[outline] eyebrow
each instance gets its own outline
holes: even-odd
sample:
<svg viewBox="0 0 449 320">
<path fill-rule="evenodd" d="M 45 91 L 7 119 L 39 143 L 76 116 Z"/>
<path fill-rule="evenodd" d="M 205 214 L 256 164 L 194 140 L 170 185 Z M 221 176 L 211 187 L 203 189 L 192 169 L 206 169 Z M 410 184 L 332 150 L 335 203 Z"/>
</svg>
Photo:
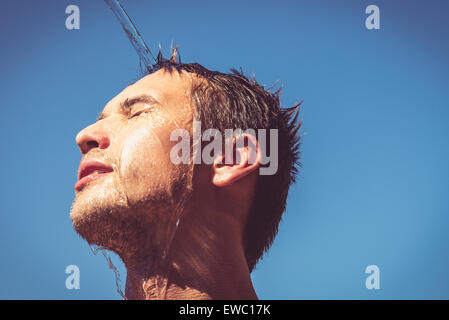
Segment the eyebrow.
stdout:
<svg viewBox="0 0 449 320">
<path fill-rule="evenodd" d="M 160 104 L 158 100 L 152 96 L 147 94 L 143 94 L 141 95 L 126 99 L 120 103 L 119 108 L 120 112 L 125 113 L 127 113 L 131 107 L 135 104 L 139 103 L 158 104 Z M 106 116 L 104 112 L 101 112 L 97 119 L 97 121 L 99 121 L 105 118 Z"/>
</svg>

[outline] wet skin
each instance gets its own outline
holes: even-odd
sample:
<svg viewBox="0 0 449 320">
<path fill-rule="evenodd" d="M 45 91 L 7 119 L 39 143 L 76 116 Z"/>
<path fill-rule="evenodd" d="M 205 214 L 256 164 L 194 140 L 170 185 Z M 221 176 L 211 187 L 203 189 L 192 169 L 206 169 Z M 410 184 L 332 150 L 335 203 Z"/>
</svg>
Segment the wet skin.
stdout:
<svg viewBox="0 0 449 320">
<path fill-rule="evenodd" d="M 259 163 L 221 166 L 211 165 L 175 165 L 170 160 L 170 150 L 176 142 L 170 142 L 170 135 L 173 130 L 183 128 L 191 132 L 194 112 L 191 102 L 192 81 L 199 81 L 193 74 L 160 70 L 143 78 L 126 88 L 106 105 L 97 121 L 78 133 L 76 140 L 82 154 L 78 181 L 75 187 L 76 196 L 72 206 L 71 217 L 76 231 L 89 242 L 105 247 L 118 253 L 127 267 L 126 297 L 132 299 L 164 299 L 257 298 L 251 283 L 242 245 L 242 231 L 253 194 L 256 178 L 253 174 Z M 170 241 L 170 255 L 165 259 L 161 259 L 161 253 Z M 187 194 L 190 200 L 180 211 L 178 204 Z M 184 219 L 178 228 L 173 228 L 182 213 Z M 162 293 L 158 288 L 160 283 L 165 284 Z"/>
</svg>

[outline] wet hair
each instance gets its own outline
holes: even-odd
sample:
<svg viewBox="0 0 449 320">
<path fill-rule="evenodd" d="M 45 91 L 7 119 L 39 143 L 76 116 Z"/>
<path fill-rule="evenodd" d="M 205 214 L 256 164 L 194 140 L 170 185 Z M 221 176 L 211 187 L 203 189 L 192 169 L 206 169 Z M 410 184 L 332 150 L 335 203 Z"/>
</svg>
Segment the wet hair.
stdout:
<svg viewBox="0 0 449 320">
<path fill-rule="evenodd" d="M 160 49 L 154 66 L 146 73 L 164 69 L 170 71 L 176 70 L 180 72 L 184 71 L 195 74 L 205 81 L 195 85 L 192 89 L 192 97 L 197 119 L 201 121 L 203 131 L 209 128 L 215 128 L 222 132 L 226 129 L 269 129 L 278 129 L 278 171 L 273 175 L 259 175 L 253 200 L 244 229 L 243 240 L 244 251 L 250 273 L 271 245 L 278 231 L 279 222 L 286 208 L 286 202 L 290 186 L 294 183 L 300 165 L 299 160 L 300 137 L 298 133 L 302 123 L 298 121 L 300 102 L 289 108 L 280 108 L 280 97 L 281 89 L 271 93 L 271 88 L 267 89 L 257 83 L 254 76 L 250 78 L 246 77 L 243 72 L 232 69 L 230 73 L 223 73 L 209 70 L 198 63 L 182 63 L 176 46 L 168 60 L 163 57 Z"/>
</svg>

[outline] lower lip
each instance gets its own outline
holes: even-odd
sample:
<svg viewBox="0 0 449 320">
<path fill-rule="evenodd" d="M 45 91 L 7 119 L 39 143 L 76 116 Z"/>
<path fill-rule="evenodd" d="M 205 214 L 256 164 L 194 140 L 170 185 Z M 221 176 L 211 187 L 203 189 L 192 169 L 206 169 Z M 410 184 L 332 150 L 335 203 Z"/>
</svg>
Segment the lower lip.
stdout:
<svg viewBox="0 0 449 320">
<path fill-rule="evenodd" d="M 110 173 L 111 172 L 106 172 L 104 173 L 95 173 L 84 177 L 76 182 L 75 187 L 75 191 L 81 191 L 84 187 L 84 186 L 92 181 L 100 178 Z"/>
</svg>

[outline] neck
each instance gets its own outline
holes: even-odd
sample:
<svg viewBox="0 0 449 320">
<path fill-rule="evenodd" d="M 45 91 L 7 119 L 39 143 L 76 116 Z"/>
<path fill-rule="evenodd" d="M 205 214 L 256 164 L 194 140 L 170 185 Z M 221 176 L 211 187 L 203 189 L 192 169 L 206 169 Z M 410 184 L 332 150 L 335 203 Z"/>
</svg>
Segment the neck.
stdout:
<svg viewBox="0 0 449 320">
<path fill-rule="evenodd" d="M 201 223 L 195 219 L 181 221 L 166 258 L 159 258 L 157 262 L 153 263 L 154 258 L 130 258 L 124 261 L 127 268 L 127 276 L 125 293 L 126 299 L 172 299 L 177 300 L 230 299 L 257 299 L 251 280 L 242 244 L 241 238 L 234 235 L 240 234 L 232 221 L 226 221 L 217 217 L 227 217 L 225 213 L 217 213 L 205 215 L 214 218 L 209 221 L 204 221 L 204 214 Z"/>
</svg>

